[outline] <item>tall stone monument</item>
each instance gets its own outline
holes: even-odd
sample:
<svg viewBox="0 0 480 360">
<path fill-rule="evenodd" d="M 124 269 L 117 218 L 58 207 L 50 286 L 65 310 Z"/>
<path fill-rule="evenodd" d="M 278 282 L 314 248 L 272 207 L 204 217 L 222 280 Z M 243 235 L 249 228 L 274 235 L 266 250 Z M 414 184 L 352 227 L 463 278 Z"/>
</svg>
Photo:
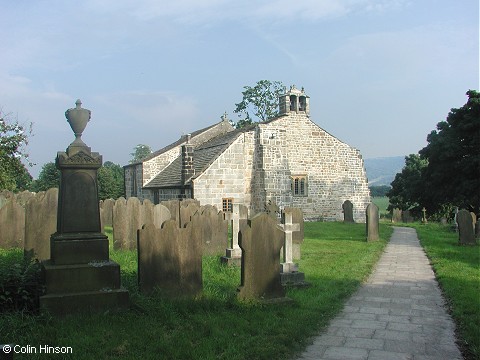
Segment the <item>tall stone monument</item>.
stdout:
<svg viewBox="0 0 480 360">
<path fill-rule="evenodd" d="M 81 101 L 77 99 L 76 108 L 67 110 L 65 115 L 75 135 L 75 139 L 64 152 L 57 152 L 56 165 L 61 172 L 57 219 L 57 230 L 51 237 L 50 260 L 43 262 L 46 290 L 46 294 L 40 298 L 40 306 L 54 314 L 62 315 L 74 312 L 92 312 L 128 308 L 128 292 L 120 287 L 120 268 L 118 264 L 109 260 L 109 245 L 107 236 L 102 233 L 101 228 L 98 192 L 97 170 L 102 166 L 102 156 L 93 151 L 82 141 L 81 136 L 91 116 L 90 110 L 81 108 Z"/>
<path fill-rule="evenodd" d="M 370 203 L 366 209 L 366 229 L 367 241 L 375 241 L 379 240 L 379 208 L 374 203 Z"/>
</svg>

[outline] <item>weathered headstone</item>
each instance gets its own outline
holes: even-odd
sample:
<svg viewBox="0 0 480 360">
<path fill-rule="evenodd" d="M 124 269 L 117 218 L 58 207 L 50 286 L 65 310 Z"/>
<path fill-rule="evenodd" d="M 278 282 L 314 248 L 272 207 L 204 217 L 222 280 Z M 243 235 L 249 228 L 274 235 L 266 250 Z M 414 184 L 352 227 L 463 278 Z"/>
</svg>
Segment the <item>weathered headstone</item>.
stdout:
<svg viewBox="0 0 480 360">
<path fill-rule="evenodd" d="M 459 208 L 457 207 L 455 207 L 454 212 L 454 216 L 452 228 L 454 230 L 457 232 L 458 232 L 458 226 L 457 217 L 459 210 Z"/>
<path fill-rule="evenodd" d="M 293 262 L 293 233 L 300 231 L 300 224 L 292 222 L 292 212 L 288 212 L 282 211 L 282 224 L 279 225 L 283 229 L 284 235 L 284 242 L 282 250 L 281 277 L 281 281 L 282 285 L 302 286 L 306 285 L 304 273 L 298 270 L 298 265 Z"/>
<path fill-rule="evenodd" d="M 180 228 L 176 220 L 167 220 L 159 230 L 152 224 L 146 224 L 138 233 L 138 274 L 139 288 L 142 293 L 150 293 L 157 287 L 169 295 L 197 295 L 202 289 L 202 247 L 200 235 L 192 228 L 199 221 L 197 216 L 184 228 Z"/>
<path fill-rule="evenodd" d="M 423 224 L 427 224 L 428 222 L 426 213 L 427 211 L 425 207 L 423 207 L 422 210 L 422 222 Z"/>
<path fill-rule="evenodd" d="M 144 224 L 150 223 L 154 223 L 154 209 L 155 205 L 149 200 L 145 199 L 141 205 L 140 207 L 140 211 L 141 215 L 139 223 L 139 227 L 137 230 L 141 229 L 141 226 L 142 228 Z"/>
<path fill-rule="evenodd" d="M 347 200 L 342 204 L 342 207 L 344 215 L 344 222 L 349 223 L 354 223 L 353 212 L 353 205 L 351 201 Z"/>
<path fill-rule="evenodd" d="M 57 153 L 56 164 L 61 174 L 58 201 L 57 230 L 51 237 L 50 260 L 42 262 L 45 285 L 45 295 L 40 297 L 40 307 L 55 314 L 63 315 L 74 312 L 104 312 L 108 310 L 118 310 L 128 308 L 128 292 L 120 287 L 120 268 L 118 264 L 109 260 L 109 247 L 108 238 L 101 232 L 97 172 L 102 164 L 102 158 L 100 154 L 92 151 L 81 139 L 82 132 L 90 119 L 90 111 L 81 107 L 81 102 L 77 99 L 76 108 L 67 110 L 65 114 L 76 138 L 65 151 Z"/>
<path fill-rule="evenodd" d="M 163 205 L 162 204 L 158 204 L 154 206 L 153 213 L 153 224 L 154 224 L 156 228 L 161 228 L 164 222 L 171 219 L 171 215 L 169 209 Z"/>
<path fill-rule="evenodd" d="M 115 200 L 111 199 L 105 199 L 107 200 L 100 201 L 100 207 L 101 217 L 102 228 L 103 230 L 105 226 L 113 226 L 113 209 L 115 202 Z"/>
<path fill-rule="evenodd" d="M 226 255 L 221 258 L 222 263 L 225 263 L 229 265 L 241 265 L 242 252 L 238 242 L 238 237 L 240 229 L 240 221 L 248 219 L 248 209 L 244 204 L 232 203 L 232 212 L 225 214 L 228 219 L 230 223 L 231 235 L 228 246 L 226 249 Z"/>
<path fill-rule="evenodd" d="M 217 208 L 211 205 L 206 205 L 201 207 L 198 213 L 201 219 L 200 228 L 196 231 L 200 231 L 202 236 L 203 250 L 203 255 L 219 255 L 223 254 L 227 246 L 228 236 L 228 220 L 225 220 L 225 216 L 223 211 L 218 211 Z"/>
<path fill-rule="evenodd" d="M 293 260 L 300 260 L 301 256 L 301 246 L 304 241 L 304 220 L 303 213 L 301 208 L 293 207 L 284 207 L 284 213 L 292 213 L 292 222 L 299 225 L 299 231 L 293 232 L 293 249 L 292 247 L 293 255 Z"/>
<path fill-rule="evenodd" d="M 458 213 L 456 218 L 458 226 L 459 236 L 459 245 L 475 245 L 476 243 L 474 234 L 472 217 L 470 213 L 466 210 L 462 209 Z"/>
<path fill-rule="evenodd" d="M 413 217 L 411 215 L 409 210 L 406 210 L 402 212 L 402 219 L 403 223 L 412 223 L 413 221 Z"/>
<path fill-rule="evenodd" d="M 375 241 L 379 240 L 379 209 L 374 203 L 370 203 L 366 209 L 366 225 L 367 241 Z"/>
<path fill-rule="evenodd" d="M 127 238 L 128 234 L 127 207 L 127 203 L 125 198 L 121 197 L 115 201 L 113 209 L 113 241 L 114 249 L 125 249 L 128 241 Z"/>
<path fill-rule="evenodd" d="M 50 259 L 50 239 L 52 234 L 55 233 L 57 226 L 58 188 L 52 188 L 45 192 L 37 193 L 34 197 L 30 198 L 26 204 L 25 213 L 25 240 L 24 253 L 27 258 L 35 258 L 41 261 Z"/>
<path fill-rule="evenodd" d="M 276 201 L 268 200 L 268 202 L 265 206 L 265 214 L 266 212 L 269 216 L 278 221 L 278 220 L 280 213 L 280 209 L 276 203 L 274 202 Z"/>
<path fill-rule="evenodd" d="M 0 207 L 0 247 L 6 249 L 15 248 L 23 248 L 24 244 L 25 228 L 25 210 L 16 200 L 15 196 L 8 197 L 5 203 L 1 209 Z"/>
<path fill-rule="evenodd" d="M 392 211 L 392 223 L 398 223 L 402 222 L 402 210 L 398 208 L 394 208 Z"/>
<path fill-rule="evenodd" d="M 161 204 L 166 207 L 167 207 L 171 215 L 171 219 L 176 221 L 179 222 L 180 220 L 180 201 L 178 200 L 169 200 L 167 201 L 163 201 L 159 204 Z"/>
<path fill-rule="evenodd" d="M 239 244 L 242 250 L 241 285 L 238 290 L 238 295 L 240 299 L 264 299 L 283 298 L 285 295 L 285 290 L 281 284 L 280 273 L 280 251 L 283 245 L 284 239 L 284 234 L 274 218 L 265 213 L 259 213 L 250 220 L 242 220 L 240 224 L 240 229 Z"/>
<path fill-rule="evenodd" d="M 191 217 L 200 210 L 200 206 L 197 202 L 186 200 L 180 202 L 179 217 L 179 226 L 183 228 L 188 222 L 190 222 Z"/>
</svg>

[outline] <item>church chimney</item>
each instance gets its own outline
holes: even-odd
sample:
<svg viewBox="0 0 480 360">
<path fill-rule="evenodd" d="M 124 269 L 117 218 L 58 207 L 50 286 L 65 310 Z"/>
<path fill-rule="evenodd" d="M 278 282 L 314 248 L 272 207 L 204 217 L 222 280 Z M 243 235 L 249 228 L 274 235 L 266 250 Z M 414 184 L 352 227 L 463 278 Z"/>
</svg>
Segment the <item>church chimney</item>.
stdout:
<svg viewBox="0 0 480 360">
<path fill-rule="evenodd" d="M 195 175 L 193 159 L 194 152 L 193 147 L 189 142 L 191 136 L 188 133 L 187 138 L 187 143 L 182 146 L 182 155 L 181 153 L 182 159 L 181 180 L 183 185 L 185 185 L 186 181 Z"/>
</svg>

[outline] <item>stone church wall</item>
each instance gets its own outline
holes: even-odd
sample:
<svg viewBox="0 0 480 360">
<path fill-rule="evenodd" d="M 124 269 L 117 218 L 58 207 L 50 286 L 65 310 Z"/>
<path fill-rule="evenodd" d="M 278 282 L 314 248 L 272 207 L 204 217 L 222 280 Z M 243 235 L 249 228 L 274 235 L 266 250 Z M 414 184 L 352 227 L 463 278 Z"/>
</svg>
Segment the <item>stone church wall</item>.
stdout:
<svg viewBox="0 0 480 360">
<path fill-rule="evenodd" d="M 203 205 L 211 204 L 222 210 L 222 199 L 226 198 L 233 199 L 233 203 L 240 203 L 249 206 L 251 201 L 251 193 L 250 186 L 252 175 L 253 149 L 253 132 L 247 132 L 240 134 L 224 152 L 199 176 L 194 181 L 194 197 Z"/>
</svg>

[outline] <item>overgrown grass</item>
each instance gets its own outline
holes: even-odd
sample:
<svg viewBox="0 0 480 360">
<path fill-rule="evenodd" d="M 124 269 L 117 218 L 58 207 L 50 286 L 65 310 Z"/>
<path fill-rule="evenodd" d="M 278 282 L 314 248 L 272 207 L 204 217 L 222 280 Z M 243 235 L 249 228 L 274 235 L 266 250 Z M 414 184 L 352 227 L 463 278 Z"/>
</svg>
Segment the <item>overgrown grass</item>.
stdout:
<svg viewBox="0 0 480 360">
<path fill-rule="evenodd" d="M 425 225 L 415 224 L 418 236 L 423 247 L 432 264 L 437 279 L 447 299 L 452 315 L 456 322 L 462 347 L 466 356 L 472 359 L 480 359 L 480 354 L 480 253 L 479 245 L 473 246 L 458 246 L 458 233 L 453 232 L 450 227 L 437 224 L 429 224 Z"/>
<path fill-rule="evenodd" d="M 12 343 L 24 346 L 29 345 L 71 346 L 73 350 L 72 359 L 88 359 L 92 358 L 109 359 L 276 359 L 289 358 L 304 348 L 310 340 L 310 336 L 315 335 L 341 310 L 343 302 L 350 296 L 367 276 L 378 259 L 391 233 L 390 227 L 381 225 L 381 241 L 372 243 L 365 242 L 365 224 L 323 223 L 305 223 L 305 241 L 302 247 L 302 260 L 298 263 L 312 287 L 304 289 L 288 289 L 287 294 L 293 301 L 286 304 L 264 304 L 256 302 L 239 302 L 236 297 L 236 289 L 240 282 L 240 268 L 221 266 L 218 257 L 205 257 L 203 263 L 204 293 L 196 299 L 167 299 L 158 294 L 148 297 L 139 294 L 136 282 L 136 251 L 111 251 L 111 258 L 121 264 L 122 282 L 130 292 L 132 305 L 131 310 L 118 314 L 77 315 L 59 319 L 44 315 L 34 316 L 15 312 L 0 316 L 0 343 Z M 46 357 L 40 354 L 27 354 L 14 357 L 32 359 Z M 62 354 L 59 358 L 69 358 Z"/>
</svg>

